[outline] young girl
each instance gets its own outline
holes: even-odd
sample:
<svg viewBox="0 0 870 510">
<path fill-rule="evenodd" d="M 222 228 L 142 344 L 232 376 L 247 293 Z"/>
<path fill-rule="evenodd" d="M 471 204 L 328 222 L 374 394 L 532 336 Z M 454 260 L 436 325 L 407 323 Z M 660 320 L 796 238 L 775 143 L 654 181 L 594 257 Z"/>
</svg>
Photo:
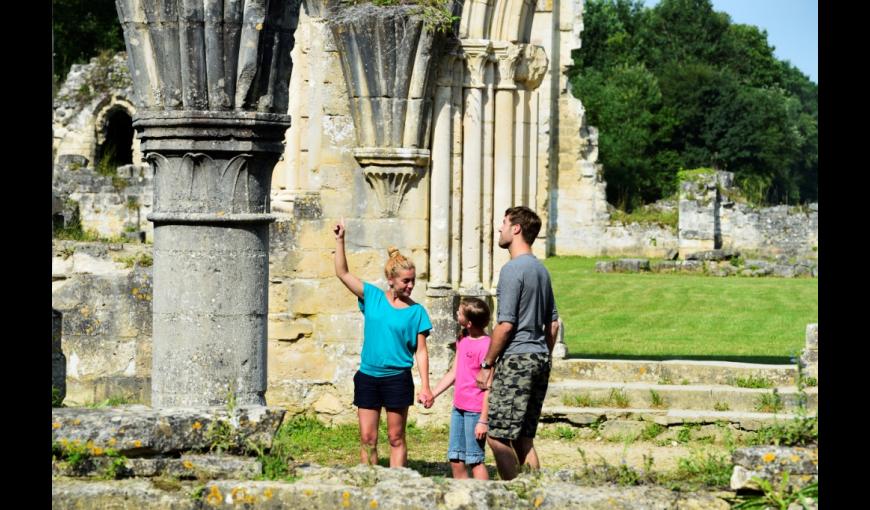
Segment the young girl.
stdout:
<svg viewBox="0 0 870 510">
<path fill-rule="evenodd" d="M 386 408 L 388 435 L 390 446 L 390 467 L 404 467 L 407 462 L 407 449 L 405 435 L 408 407 L 414 403 L 414 386 L 411 370 L 416 357 L 422 387 L 418 399 L 427 408 L 432 406 L 432 394 L 429 386 L 428 355 L 425 339 L 432 327 L 427 311 L 410 297 L 415 284 L 416 275 L 414 263 L 403 256 L 394 248 L 389 249 L 389 259 L 386 264 L 385 274 L 389 288 L 386 293 L 368 282 L 364 282 L 349 272 L 344 247 L 345 227 L 343 220 L 333 228 L 336 239 L 335 264 L 336 275 L 351 292 L 358 297 L 359 308 L 364 313 L 364 336 L 359 370 L 354 377 L 354 405 L 358 407 L 361 446 L 360 457 L 363 464 L 377 464 L 377 450 L 378 430 L 381 408 Z"/>
<path fill-rule="evenodd" d="M 470 465 L 473 478 L 487 480 L 488 475 L 484 460 L 484 442 L 488 427 L 488 390 L 484 391 L 476 387 L 475 379 L 489 347 L 491 338 L 483 331 L 489 322 L 491 312 L 485 302 L 476 298 L 469 297 L 462 300 L 457 311 L 457 319 L 464 332 L 457 341 L 455 358 L 451 367 L 439 382 L 433 392 L 433 399 L 455 383 L 454 402 L 451 418 L 449 439 L 448 456 L 454 478 L 469 478 L 465 467 Z"/>
</svg>

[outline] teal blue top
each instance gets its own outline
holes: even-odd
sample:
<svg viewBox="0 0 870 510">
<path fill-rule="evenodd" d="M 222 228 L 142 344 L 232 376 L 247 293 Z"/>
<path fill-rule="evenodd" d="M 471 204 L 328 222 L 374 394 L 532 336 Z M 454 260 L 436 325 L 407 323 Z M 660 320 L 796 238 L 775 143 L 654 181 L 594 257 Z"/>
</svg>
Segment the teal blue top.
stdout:
<svg viewBox="0 0 870 510">
<path fill-rule="evenodd" d="M 364 297 L 358 300 L 359 307 L 364 315 L 364 338 L 361 356 L 360 372 L 375 377 L 385 377 L 399 374 L 413 366 L 413 356 L 417 348 L 417 333 L 428 335 L 432 327 L 428 314 L 423 306 L 417 303 L 405 308 L 395 308 L 388 301 L 384 291 L 364 281 Z"/>
</svg>

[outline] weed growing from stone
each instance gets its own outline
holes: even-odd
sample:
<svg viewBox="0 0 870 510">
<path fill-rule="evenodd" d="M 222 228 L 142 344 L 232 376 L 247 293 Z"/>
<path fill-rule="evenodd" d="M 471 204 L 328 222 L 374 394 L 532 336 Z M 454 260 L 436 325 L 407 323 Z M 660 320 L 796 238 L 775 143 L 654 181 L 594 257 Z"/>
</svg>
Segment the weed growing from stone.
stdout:
<svg viewBox="0 0 870 510">
<path fill-rule="evenodd" d="M 118 257 L 114 259 L 114 261 L 123 264 L 126 269 L 137 267 L 151 267 L 153 264 L 153 258 L 150 254 L 144 253 L 138 253 L 140 254 L 123 257 Z"/>
<path fill-rule="evenodd" d="M 648 423 L 642 431 L 640 437 L 644 440 L 651 440 L 658 436 L 666 430 L 666 427 L 656 423 Z"/>
<path fill-rule="evenodd" d="M 669 374 L 662 374 L 659 379 L 657 383 L 657 384 L 662 385 L 671 385 L 673 384 L 673 380 Z"/>
<path fill-rule="evenodd" d="M 563 404 L 567 406 L 586 407 L 597 407 L 598 401 L 592 398 L 586 394 L 581 394 L 579 395 L 563 395 L 562 400 Z"/>
<path fill-rule="evenodd" d="M 692 430 L 696 430 L 700 427 L 695 424 L 683 424 L 678 430 L 675 439 L 680 443 L 686 444 L 691 440 L 691 436 Z"/>
<path fill-rule="evenodd" d="M 667 408 L 667 405 L 664 400 L 658 392 L 654 390 L 650 390 L 651 407 L 661 409 Z"/>
<path fill-rule="evenodd" d="M 796 504 L 802 508 L 817 507 L 818 503 L 818 483 L 812 483 L 796 491 L 789 488 L 788 482 L 789 476 L 788 472 L 783 472 L 781 480 L 776 488 L 770 481 L 758 478 L 753 478 L 764 494 L 758 495 L 744 496 L 741 501 L 732 506 L 732 509 L 742 510 L 776 508 L 786 510 Z"/>
<path fill-rule="evenodd" d="M 742 388 L 772 388 L 774 385 L 770 379 L 763 377 L 756 377 L 752 375 L 745 378 L 738 377 L 733 379 L 732 385 Z"/>
<path fill-rule="evenodd" d="M 626 408 L 630 407 L 630 402 L 626 394 L 621 390 L 613 388 L 611 391 L 608 398 L 608 403 L 616 407 L 622 408 Z"/>
<path fill-rule="evenodd" d="M 135 403 L 135 399 L 131 396 L 127 395 L 114 395 L 116 396 L 111 396 L 99 402 L 95 402 L 87 405 L 84 407 L 96 408 L 100 408 L 113 407 Z"/>
<path fill-rule="evenodd" d="M 817 419 L 813 417 L 800 416 L 794 419 L 779 423 L 762 427 L 748 443 L 755 445 L 796 446 L 804 446 L 818 443 L 818 423 Z"/>
<path fill-rule="evenodd" d="M 569 426 L 558 426 L 555 431 L 558 438 L 566 440 L 570 440 L 575 438 L 577 434 L 574 428 Z"/>
<path fill-rule="evenodd" d="M 700 485 L 726 489 L 729 485 L 733 465 L 728 454 L 720 454 L 695 450 L 687 457 L 679 459 L 675 478 L 688 486 L 696 486 Z"/>
<path fill-rule="evenodd" d="M 52 407 L 63 407 L 63 398 L 60 389 L 52 386 Z"/>
<path fill-rule="evenodd" d="M 205 484 L 201 484 L 196 486 L 189 492 L 189 496 L 191 500 L 196 501 L 200 501 L 202 498 L 205 491 L 206 486 Z"/>
<path fill-rule="evenodd" d="M 774 388 L 772 392 L 760 395 L 756 401 L 755 409 L 760 412 L 776 413 L 784 409 L 784 404 L 777 388 Z"/>
<path fill-rule="evenodd" d="M 108 458 L 108 462 L 103 471 L 102 478 L 107 479 L 117 479 L 123 476 L 126 472 L 127 468 L 126 466 L 127 458 L 114 449 L 107 449 L 105 454 Z"/>
<path fill-rule="evenodd" d="M 730 411 L 730 407 L 728 403 L 718 402 L 715 402 L 713 408 L 717 411 Z"/>
</svg>

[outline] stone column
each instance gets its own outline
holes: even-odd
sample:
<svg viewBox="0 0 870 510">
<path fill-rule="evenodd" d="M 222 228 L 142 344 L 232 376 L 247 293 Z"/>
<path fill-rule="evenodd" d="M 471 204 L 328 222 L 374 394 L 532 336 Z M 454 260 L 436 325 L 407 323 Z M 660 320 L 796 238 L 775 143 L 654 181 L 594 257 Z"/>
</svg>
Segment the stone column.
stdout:
<svg viewBox="0 0 870 510">
<path fill-rule="evenodd" d="M 482 255 L 481 282 L 484 289 L 489 289 L 492 281 L 493 262 L 492 258 L 493 216 L 493 140 L 495 109 L 494 86 L 495 74 L 494 65 L 486 65 L 483 109 L 484 118 L 483 127 L 483 176 L 482 185 L 483 193 L 481 206 L 482 224 Z"/>
<path fill-rule="evenodd" d="M 146 2 L 119 0 L 115 3 L 123 26 L 134 90 L 139 102 L 134 124 L 140 138 L 142 150 L 154 173 L 154 207 L 148 219 L 154 222 L 152 406 L 157 407 L 191 407 L 225 405 L 231 394 L 238 405 L 265 405 L 268 256 L 269 195 L 272 171 L 282 151 L 285 132 L 289 126 L 288 87 L 292 63 L 290 58 L 300 2 L 266 3 L 259 1 L 181 5 L 173 0 Z"/>
<path fill-rule="evenodd" d="M 497 286 L 500 268 L 509 260 L 509 253 L 498 246 L 498 228 L 501 224 L 505 210 L 513 205 L 514 136 L 515 90 L 514 78 L 520 50 L 518 46 L 510 45 L 495 48 L 494 52 L 498 63 L 498 75 L 496 84 L 495 103 L 494 164 L 493 212 L 491 222 L 494 227 L 492 234 L 492 250 L 493 276 L 492 287 Z"/>
<path fill-rule="evenodd" d="M 146 157 L 154 169 L 154 209 L 148 220 L 154 221 L 152 406 L 159 407 L 218 405 L 225 403 L 230 391 L 240 405 L 265 405 L 269 223 L 275 218 L 268 213 L 271 172 L 281 152 L 284 133 L 289 123 L 284 115 L 228 112 L 161 112 L 157 114 L 141 114 L 134 124 L 141 134 Z"/>
<path fill-rule="evenodd" d="M 529 91 L 521 89 L 517 89 L 517 96 L 515 118 L 515 128 L 514 174 L 513 175 L 514 181 L 512 203 L 513 206 L 527 205 L 527 184 L 528 180 L 527 171 L 528 155 L 527 151 L 528 145 L 530 139 L 527 120 L 529 113 L 529 108 L 528 101 Z"/>
<path fill-rule="evenodd" d="M 481 225 L 483 145 L 482 102 L 486 64 L 489 58 L 490 43 L 488 41 L 466 40 L 461 43 L 466 56 L 465 106 L 463 124 L 463 139 L 462 222 L 461 288 L 479 288 L 481 284 Z"/>
<path fill-rule="evenodd" d="M 451 179 L 452 170 L 451 166 L 452 126 L 451 106 L 452 100 L 453 68 L 456 59 L 456 55 L 447 55 L 442 60 L 436 90 L 433 121 L 433 134 L 431 158 L 432 166 L 430 196 L 430 244 L 429 248 L 430 260 L 430 271 L 429 288 L 450 288 Z"/>
<path fill-rule="evenodd" d="M 455 65 L 454 70 L 454 81 L 452 103 L 452 161 L 453 177 L 451 192 L 452 202 L 451 206 L 452 216 L 451 220 L 450 261 L 451 286 L 455 289 L 460 287 L 461 263 L 462 219 L 463 131 L 463 110 L 464 102 L 463 89 L 465 66 L 463 61 L 463 65 Z M 465 58 L 463 53 L 460 58 Z"/>
</svg>

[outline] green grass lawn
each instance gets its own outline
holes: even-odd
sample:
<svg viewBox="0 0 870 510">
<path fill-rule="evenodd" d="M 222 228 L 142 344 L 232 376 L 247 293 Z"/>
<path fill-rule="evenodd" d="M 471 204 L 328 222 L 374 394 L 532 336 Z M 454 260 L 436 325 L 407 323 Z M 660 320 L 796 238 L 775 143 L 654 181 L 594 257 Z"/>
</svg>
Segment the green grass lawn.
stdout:
<svg viewBox="0 0 870 510">
<path fill-rule="evenodd" d="M 565 325 L 565 340 L 571 357 L 647 359 L 711 359 L 756 362 L 785 363 L 804 347 L 806 324 L 818 321 L 818 280 L 809 278 L 745 277 L 724 277 L 646 273 L 631 274 L 594 272 L 595 261 L 605 258 L 551 257 L 543 261 L 551 273 L 558 310 Z"/>
</svg>

